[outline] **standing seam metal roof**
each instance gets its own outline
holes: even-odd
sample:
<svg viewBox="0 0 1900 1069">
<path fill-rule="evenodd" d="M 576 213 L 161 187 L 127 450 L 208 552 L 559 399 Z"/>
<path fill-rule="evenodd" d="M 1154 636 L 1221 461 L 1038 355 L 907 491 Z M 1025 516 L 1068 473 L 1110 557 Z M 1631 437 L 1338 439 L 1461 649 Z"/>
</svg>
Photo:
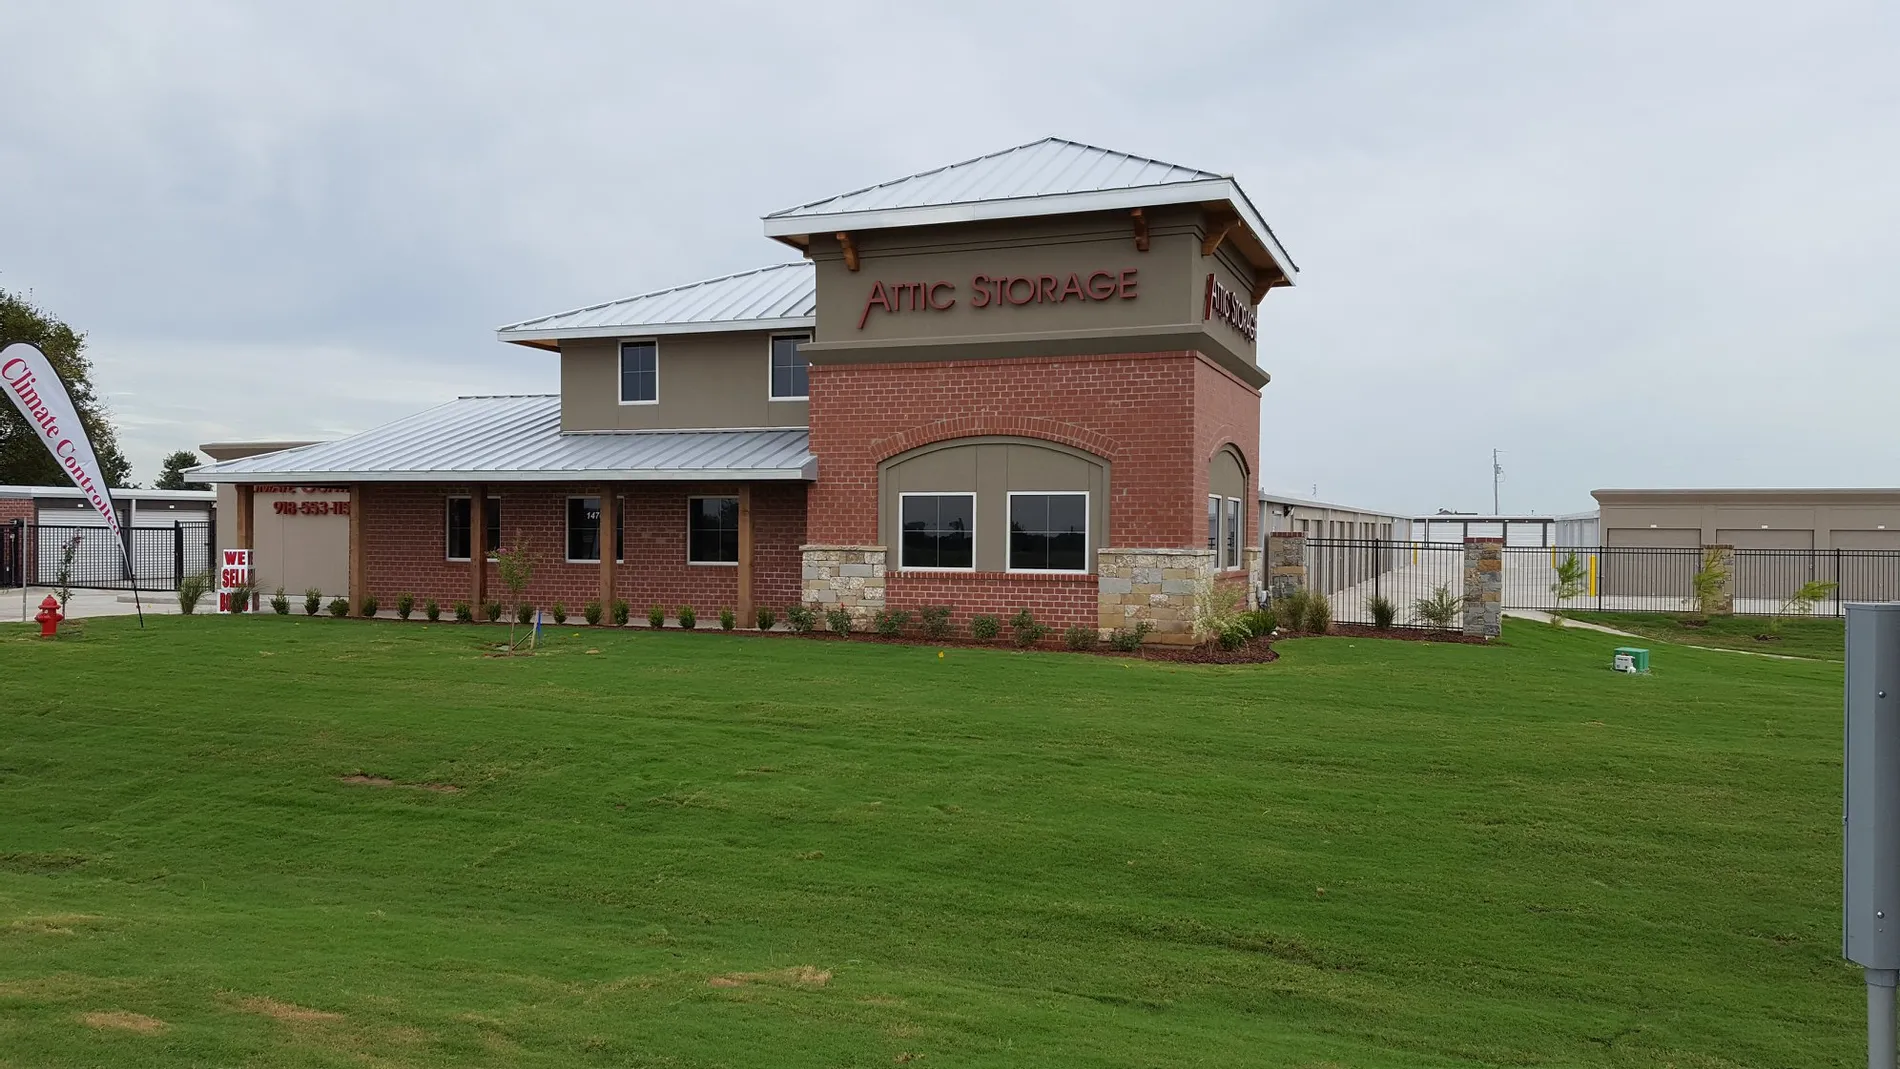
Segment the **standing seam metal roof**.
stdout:
<svg viewBox="0 0 1900 1069">
<path fill-rule="evenodd" d="M 497 327 L 500 340 L 521 340 L 645 333 L 675 333 L 753 328 L 811 327 L 815 322 L 816 299 L 814 266 L 803 260 L 713 278 Z"/>
<path fill-rule="evenodd" d="M 560 429 L 560 398 L 555 395 L 463 397 L 409 417 L 343 439 L 198 467 L 193 476 L 211 482 L 308 481 L 418 481 L 476 478 L 492 481 L 733 479 L 812 479 L 817 472 L 806 429 L 694 430 L 567 434 Z"/>
</svg>

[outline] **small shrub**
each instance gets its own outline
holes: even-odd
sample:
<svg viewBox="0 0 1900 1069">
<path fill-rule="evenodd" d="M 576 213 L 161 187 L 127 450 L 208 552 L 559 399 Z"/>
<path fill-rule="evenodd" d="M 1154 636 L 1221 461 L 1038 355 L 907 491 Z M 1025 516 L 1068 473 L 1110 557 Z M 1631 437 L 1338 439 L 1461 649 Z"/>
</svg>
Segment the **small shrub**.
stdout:
<svg viewBox="0 0 1900 1069">
<path fill-rule="evenodd" d="M 1235 648 L 1251 636 L 1241 619 L 1246 592 L 1244 587 L 1235 583 L 1219 583 L 1210 578 L 1203 578 L 1196 583 L 1194 595 L 1194 613 L 1192 628 L 1194 637 L 1203 642 L 1218 641 L 1222 648 L 1230 649 Z"/>
<path fill-rule="evenodd" d="M 468 601 L 460 600 L 453 603 L 453 614 L 456 621 L 460 623 L 470 623 L 473 619 L 472 607 Z"/>
<path fill-rule="evenodd" d="M 873 630 L 882 637 L 900 637 L 909 626 L 911 615 L 908 610 L 898 609 L 883 609 L 873 616 Z"/>
<path fill-rule="evenodd" d="M 736 625 L 736 613 L 731 609 L 721 609 L 719 615 L 719 623 L 722 630 L 727 631 L 731 631 L 735 629 Z"/>
<path fill-rule="evenodd" d="M 426 600 L 424 606 L 424 613 L 425 617 L 429 622 L 434 623 L 439 620 L 441 613 L 441 608 L 437 600 L 432 598 Z"/>
<path fill-rule="evenodd" d="M 251 610 L 255 594 L 254 588 L 247 584 L 232 588 L 229 597 L 229 603 L 230 611 L 234 613 L 245 613 Z"/>
<path fill-rule="evenodd" d="M 1450 592 L 1448 584 L 1437 586 L 1430 596 L 1417 599 L 1413 606 L 1414 619 L 1431 627 L 1450 630 L 1462 608 L 1462 602 Z"/>
<path fill-rule="evenodd" d="M 583 604 L 583 618 L 589 626 L 598 626 L 602 618 L 603 612 L 601 601 L 595 599 L 590 599 Z"/>
<path fill-rule="evenodd" d="M 211 583 L 210 574 L 203 572 L 185 575 L 180 579 L 177 591 L 178 603 L 182 614 L 194 614 L 199 603 L 209 591 Z"/>
<path fill-rule="evenodd" d="M 611 614 L 611 619 L 614 626 L 619 627 L 625 627 L 630 619 L 630 604 L 624 599 L 616 599 L 613 604 Z"/>
<path fill-rule="evenodd" d="M 658 605 L 654 605 L 649 608 L 647 615 L 648 626 L 655 629 L 663 628 L 665 619 L 665 611 L 663 607 Z"/>
<path fill-rule="evenodd" d="M 279 615 L 288 615 L 290 607 L 289 599 L 286 595 L 284 588 L 280 586 L 276 590 L 271 599 L 270 604 L 274 612 Z"/>
<path fill-rule="evenodd" d="M 1112 630 L 1108 640 L 1110 647 L 1121 652 L 1134 652 L 1139 650 L 1145 638 L 1152 630 L 1152 623 L 1145 620 L 1137 622 L 1132 628 L 1117 628 Z"/>
<path fill-rule="evenodd" d="M 328 611 L 333 618 L 343 618 L 348 616 L 350 609 L 349 600 L 339 597 L 332 600 L 328 606 Z"/>
<path fill-rule="evenodd" d="M 303 608 L 307 616 L 316 616 L 322 607 L 321 591 L 317 588 L 307 588 L 304 594 Z"/>
<path fill-rule="evenodd" d="M 550 611 L 550 615 L 553 621 L 556 626 L 561 626 L 565 624 L 568 615 L 564 603 L 558 600 L 552 604 Z"/>
<path fill-rule="evenodd" d="M 361 615 L 365 618 L 370 618 L 376 616 L 379 606 L 377 598 L 367 594 L 363 599 L 361 610 Z"/>
<path fill-rule="evenodd" d="M 998 617 L 988 614 L 979 614 L 970 619 L 969 626 L 972 637 L 980 641 L 993 641 L 1001 632 L 1001 623 Z"/>
<path fill-rule="evenodd" d="M 947 636 L 950 631 L 950 618 L 953 610 L 947 606 L 928 606 L 919 610 L 920 625 L 925 635 L 935 641 Z"/>
<path fill-rule="evenodd" d="M 1051 628 L 1037 622 L 1029 609 L 1021 610 L 1011 618 L 1010 625 L 1014 634 L 1014 641 L 1018 647 L 1027 648 L 1038 644 L 1048 633 Z"/>
<path fill-rule="evenodd" d="M 1332 611 L 1329 599 L 1323 593 L 1313 592 L 1308 597 L 1302 624 L 1302 630 L 1314 634 L 1323 634 L 1329 630 L 1332 622 Z"/>
<path fill-rule="evenodd" d="M 696 628 L 696 611 L 691 605 L 682 605 L 677 611 L 677 618 L 681 628 L 689 630 Z"/>
<path fill-rule="evenodd" d="M 1075 626 L 1067 629 L 1064 634 L 1064 643 L 1069 650 L 1082 651 L 1093 650 L 1098 644 L 1100 638 L 1096 629 L 1079 626 Z"/>
<path fill-rule="evenodd" d="M 414 595 L 409 593 L 403 593 L 398 595 L 396 602 L 396 612 L 399 618 L 405 621 L 410 618 L 414 609 L 415 601 Z"/>
<path fill-rule="evenodd" d="M 843 608 L 834 608 L 826 612 L 827 626 L 832 632 L 841 636 L 847 636 L 852 630 L 853 622 L 850 612 Z"/>
<path fill-rule="evenodd" d="M 1270 636 L 1278 626 L 1277 615 L 1273 609 L 1264 608 L 1250 611 L 1242 614 L 1242 622 L 1252 637 L 1262 638 Z"/>
<path fill-rule="evenodd" d="M 1397 614 L 1397 607 L 1390 599 L 1381 594 L 1375 594 L 1368 599 L 1367 606 L 1375 629 L 1387 630 L 1393 627 Z"/>
<path fill-rule="evenodd" d="M 756 611 L 756 623 L 759 630 L 768 631 L 772 629 L 777 622 L 776 615 L 772 609 L 760 606 Z"/>
<path fill-rule="evenodd" d="M 502 602 L 496 599 L 489 599 L 484 603 L 483 610 L 484 617 L 491 623 L 498 622 L 503 614 L 504 608 Z"/>
<path fill-rule="evenodd" d="M 1242 625 L 1237 624 L 1220 631 L 1216 636 L 1216 641 L 1220 649 L 1229 651 L 1241 649 L 1251 638 L 1251 632 Z"/>
<path fill-rule="evenodd" d="M 1273 598 L 1270 607 L 1280 622 L 1290 630 L 1300 630 L 1303 626 L 1311 593 L 1307 588 L 1296 588 L 1286 594 Z"/>
<path fill-rule="evenodd" d="M 801 604 L 788 607 L 785 612 L 787 623 L 790 630 L 797 633 L 810 633 L 815 627 L 815 615 L 812 609 Z"/>
<path fill-rule="evenodd" d="M 536 610 L 533 604 L 525 602 L 517 603 L 515 615 L 516 622 L 524 626 L 533 622 Z"/>
</svg>

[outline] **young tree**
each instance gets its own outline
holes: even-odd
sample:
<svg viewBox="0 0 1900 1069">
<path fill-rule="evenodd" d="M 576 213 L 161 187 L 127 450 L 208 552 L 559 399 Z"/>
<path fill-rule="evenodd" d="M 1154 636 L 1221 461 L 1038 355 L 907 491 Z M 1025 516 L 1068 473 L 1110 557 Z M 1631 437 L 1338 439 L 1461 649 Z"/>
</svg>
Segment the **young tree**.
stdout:
<svg viewBox="0 0 1900 1069">
<path fill-rule="evenodd" d="M 91 365 L 84 355 L 85 336 L 41 310 L 24 297 L 0 289 L 0 348 L 21 341 L 38 346 L 62 379 L 74 403 L 109 486 L 126 486 L 132 467 L 119 449 L 106 409 L 98 399 L 91 382 Z M 67 484 L 67 477 L 35 431 L 12 404 L 0 403 L 0 484 L 57 486 Z"/>
<path fill-rule="evenodd" d="M 1587 578 L 1587 568 L 1573 551 L 1554 570 L 1554 581 L 1549 588 L 1557 605 L 1551 614 L 1553 623 L 1561 623 L 1567 603 L 1582 594 Z"/>
<path fill-rule="evenodd" d="M 516 652 L 515 627 L 520 608 L 525 600 L 525 592 L 535 570 L 535 558 L 530 541 L 523 533 L 518 531 L 516 541 L 512 547 L 497 549 L 496 557 L 498 571 L 513 600 L 514 610 L 510 614 L 510 654 Z"/>
<path fill-rule="evenodd" d="M 183 473 L 187 469 L 198 466 L 201 462 L 197 454 L 189 450 L 178 450 L 166 456 L 162 463 L 162 473 L 153 486 L 158 489 L 179 490 L 202 490 L 209 489 L 209 484 L 186 480 Z"/>
</svg>

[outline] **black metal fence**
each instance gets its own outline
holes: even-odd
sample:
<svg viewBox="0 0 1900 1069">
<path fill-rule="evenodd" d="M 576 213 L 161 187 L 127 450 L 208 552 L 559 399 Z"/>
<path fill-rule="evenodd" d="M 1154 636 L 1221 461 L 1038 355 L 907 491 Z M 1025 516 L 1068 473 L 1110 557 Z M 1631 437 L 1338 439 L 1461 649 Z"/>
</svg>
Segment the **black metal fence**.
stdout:
<svg viewBox="0 0 1900 1069">
<path fill-rule="evenodd" d="M 1462 543 L 1412 541 L 1306 539 L 1305 558 L 1308 588 L 1327 595 L 1336 621 L 1351 623 L 1373 623 L 1372 600 L 1382 596 L 1394 604 L 1398 624 L 1409 626 L 1433 626 L 1420 610 L 1420 601 L 1444 599 L 1462 603 L 1464 585 L 1464 548 Z M 1462 611 L 1450 618 L 1449 626 L 1455 629 L 1462 626 Z"/>
<path fill-rule="evenodd" d="M 109 529 L 102 526 L 41 524 L 17 522 L 0 527 L 0 586 L 58 586 L 63 569 L 67 574 L 65 584 L 74 588 L 176 590 L 180 576 L 216 570 L 215 543 L 210 523 L 177 523 L 162 527 L 134 527 L 126 530 L 127 546 L 122 551 Z M 132 574 L 126 574 L 128 555 Z"/>
<path fill-rule="evenodd" d="M 1535 548 L 1505 547 L 1503 554 L 1503 601 L 1505 608 L 1677 612 L 1695 609 L 1695 577 L 1709 563 L 1704 548 L 1620 547 Z M 1790 601 L 1810 583 L 1835 584 L 1805 610 L 1816 615 L 1842 616 L 1846 601 L 1900 601 L 1900 551 L 1868 550 L 1769 550 L 1735 549 L 1728 565 L 1733 612 L 1747 616 L 1801 613 L 1803 607 Z M 1563 582 L 1564 566 L 1572 560 L 1573 582 Z"/>
</svg>

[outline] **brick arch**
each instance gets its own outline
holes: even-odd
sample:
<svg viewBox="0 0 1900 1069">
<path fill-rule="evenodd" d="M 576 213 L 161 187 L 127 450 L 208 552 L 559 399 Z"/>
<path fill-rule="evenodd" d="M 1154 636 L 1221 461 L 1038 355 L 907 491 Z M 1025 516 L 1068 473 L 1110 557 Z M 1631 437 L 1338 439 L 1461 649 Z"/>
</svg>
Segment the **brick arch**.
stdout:
<svg viewBox="0 0 1900 1069">
<path fill-rule="evenodd" d="M 1114 438 L 1080 426 L 1039 417 L 978 415 L 941 420 L 908 429 L 873 441 L 869 447 L 872 463 L 878 463 L 918 447 L 952 439 L 980 436 L 1000 436 L 1039 439 L 1073 447 L 1110 461 L 1118 459 L 1122 448 Z"/>
<path fill-rule="evenodd" d="M 1232 428 L 1225 426 L 1218 428 L 1213 439 L 1215 443 L 1202 459 L 1202 466 L 1208 466 L 1223 451 L 1231 450 L 1237 457 L 1244 476 L 1258 478 L 1252 469 L 1247 450 L 1236 440 L 1230 436 Z"/>
</svg>

